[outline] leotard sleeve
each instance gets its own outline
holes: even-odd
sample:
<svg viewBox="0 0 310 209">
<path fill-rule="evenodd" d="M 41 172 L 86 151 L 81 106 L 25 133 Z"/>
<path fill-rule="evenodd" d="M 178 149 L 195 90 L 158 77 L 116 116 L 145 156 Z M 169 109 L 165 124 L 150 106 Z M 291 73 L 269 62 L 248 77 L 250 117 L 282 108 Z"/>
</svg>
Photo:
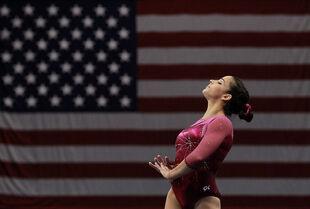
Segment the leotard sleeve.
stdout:
<svg viewBox="0 0 310 209">
<path fill-rule="evenodd" d="M 215 119 L 209 123 L 206 131 L 202 139 L 197 147 L 185 158 L 185 162 L 189 168 L 195 168 L 201 162 L 207 159 L 210 155 L 214 153 L 224 140 L 226 137 L 230 135 L 232 130 L 232 126 L 228 120 L 224 118 L 217 118 Z"/>
</svg>

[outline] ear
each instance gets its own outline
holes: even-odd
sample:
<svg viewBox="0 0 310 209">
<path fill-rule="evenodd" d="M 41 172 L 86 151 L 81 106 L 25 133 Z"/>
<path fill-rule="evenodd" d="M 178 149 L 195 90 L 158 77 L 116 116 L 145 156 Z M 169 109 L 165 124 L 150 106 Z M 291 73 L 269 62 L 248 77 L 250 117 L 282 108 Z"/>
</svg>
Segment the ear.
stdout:
<svg viewBox="0 0 310 209">
<path fill-rule="evenodd" d="M 232 95 L 230 94 L 225 94 L 222 96 L 222 100 L 225 100 L 223 101 L 228 102 L 232 97 Z"/>
</svg>

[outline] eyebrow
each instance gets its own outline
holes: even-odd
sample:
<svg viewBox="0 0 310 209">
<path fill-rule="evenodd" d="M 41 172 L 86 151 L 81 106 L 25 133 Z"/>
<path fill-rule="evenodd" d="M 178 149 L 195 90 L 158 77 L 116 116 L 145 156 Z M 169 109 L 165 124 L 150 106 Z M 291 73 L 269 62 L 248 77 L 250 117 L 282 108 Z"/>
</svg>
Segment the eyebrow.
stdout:
<svg viewBox="0 0 310 209">
<path fill-rule="evenodd" d="M 225 82 L 225 81 L 222 77 L 221 79 Z"/>
</svg>

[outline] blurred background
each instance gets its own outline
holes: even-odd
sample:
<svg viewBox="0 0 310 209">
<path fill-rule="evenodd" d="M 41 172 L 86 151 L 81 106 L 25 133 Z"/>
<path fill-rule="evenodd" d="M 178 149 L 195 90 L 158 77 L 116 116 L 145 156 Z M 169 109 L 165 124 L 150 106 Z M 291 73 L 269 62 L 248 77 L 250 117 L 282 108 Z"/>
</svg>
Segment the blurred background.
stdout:
<svg viewBox="0 0 310 209">
<path fill-rule="evenodd" d="M 310 99 L 310 14 L 310 1 L 302 0 L 235 1 L 183 0 L 167 0 L 163 1 L 147 0 L 107 0 L 77 1 L 1 0 L 0 5 L 0 108 L 0 209 L 35 208 L 163 208 L 169 183 L 146 164 L 157 154 L 166 155 L 173 160 L 175 139 L 181 131 L 201 118 L 207 108 L 207 103 L 201 92 L 210 81 L 230 74 L 241 78 L 249 92 L 254 117 L 251 123 L 242 122 L 235 114 L 231 119 L 234 127 L 234 144 L 218 173 L 217 184 L 222 195 L 222 208 L 310 208 Z"/>
</svg>

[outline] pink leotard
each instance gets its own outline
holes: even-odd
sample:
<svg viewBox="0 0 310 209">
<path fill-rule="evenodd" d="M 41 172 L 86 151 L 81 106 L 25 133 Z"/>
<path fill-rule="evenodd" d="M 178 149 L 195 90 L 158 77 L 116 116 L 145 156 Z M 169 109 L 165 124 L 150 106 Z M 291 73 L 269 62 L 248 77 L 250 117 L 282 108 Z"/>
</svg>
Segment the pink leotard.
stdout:
<svg viewBox="0 0 310 209">
<path fill-rule="evenodd" d="M 194 169 L 194 171 L 177 179 L 172 182 L 172 188 L 178 200 L 183 208 L 193 208 L 195 203 L 201 198 L 207 196 L 215 196 L 221 199 L 222 196 L 217 187 L 215 179 L 217 172 L 230 149 L 233 142 L 233 127 L 231 122 L 224 114 L 215 116 L 199 120 L 192 125 L 186 128 L 177 136 L 176 145 L 175 165 L 177 165 L 184 160 L 188 167 Z"/>
</svg>

